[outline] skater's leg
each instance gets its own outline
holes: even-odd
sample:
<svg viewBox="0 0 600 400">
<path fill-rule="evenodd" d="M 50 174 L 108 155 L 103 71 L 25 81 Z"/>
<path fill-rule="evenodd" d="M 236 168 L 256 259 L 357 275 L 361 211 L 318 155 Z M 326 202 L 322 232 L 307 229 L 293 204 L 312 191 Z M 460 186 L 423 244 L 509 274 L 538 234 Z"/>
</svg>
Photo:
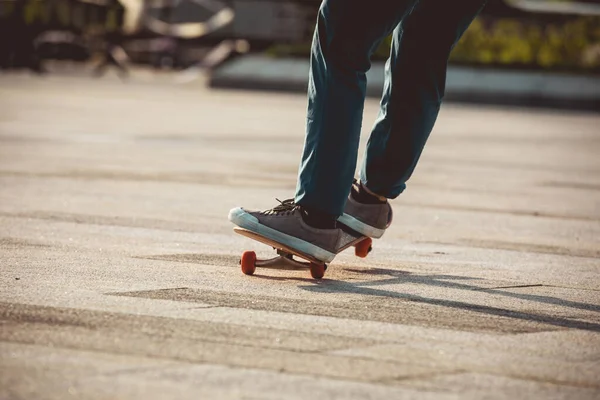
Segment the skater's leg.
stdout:
<svg viewBox="0 0 600 400">
<path fill-rule="evenodd" d="M 406 188 L 406 181 L 410 178 L 436 120 L 444 94 L 448 59 L 452 49 L 475 17 L 483 7 L 485 0 L 440 1 L 436 0 L 420 0 L 411 13 L 394 31 L 390 58 L 386 65 L 386 78 L 379 116 L 370 136 L 361 173 L 361 182 L 373 192 L 388 198 L 395 198 Z"/>
<path fill-rule="evenodd" d="M 319 11 L 313 40 L 308 92 L 308 108 L 305 144 L 299 172 L 295 202 L 304 207 L 336 218 L 342 213 L 355 173 L 366 86 L 366 73 L 370 67 L 370 56 L 380 43 L 413 7 L 415 0 L 375 0 L 368 4 L 359 1 L 337 0 L 324 0 Z"/>
<path fill-rule="evenodd" d="M 307 135 L 299 174 L 296 198 L 287 200 L 271 209 L 263 211 L 252 211 L 239 207 L 230 210 L 229 220 L 241 227 L 327 262 L 335 258 L 342 235 L 342 230 L 336 227 L 336 219 L 342 212 L 349 192 L 356 166 L 356 159 L 365 93 L 365 74 L 370 67 L 370 55 L 383 38 L 390 32 L 410 9 L 415 0 L 373 0 L 369 6 L 362 2 L 345 0 L 324 0 L 320 9 L 313 43 L 308 98 Z"/>
</svg>

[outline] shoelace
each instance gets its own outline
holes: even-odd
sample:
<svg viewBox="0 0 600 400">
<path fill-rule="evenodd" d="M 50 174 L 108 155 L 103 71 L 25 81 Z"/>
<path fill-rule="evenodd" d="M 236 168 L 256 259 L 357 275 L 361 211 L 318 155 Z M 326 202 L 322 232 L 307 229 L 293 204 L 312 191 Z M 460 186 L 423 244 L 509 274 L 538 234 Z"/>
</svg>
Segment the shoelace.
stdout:
<svg viewBox="0 0 600 400">
<path fill-rule="evenodd" d="M 263 214 L 268 215 L 290 215 L 300 206 L 294 203 L 294 199 L 288 199 L 283 201 L 276 199 L 280 204 L 271 209 L 264 211 Z"/>
</svg>

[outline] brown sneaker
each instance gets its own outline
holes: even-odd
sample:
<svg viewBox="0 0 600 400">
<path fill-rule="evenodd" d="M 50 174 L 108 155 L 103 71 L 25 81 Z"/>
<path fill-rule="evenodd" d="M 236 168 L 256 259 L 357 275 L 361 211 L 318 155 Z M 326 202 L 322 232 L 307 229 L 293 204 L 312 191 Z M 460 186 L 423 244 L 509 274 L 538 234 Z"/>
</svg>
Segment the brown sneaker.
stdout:
<svg viewBox="0 0 600 400">
<path fill-rule="evenodd" d="M 264 211 L 247 211 L 240 207 L 229 210 L 229 220 L 238 226 L 290 247 L 298 251 L 314 257 L 326 263 L 331 262 L 335 257 L 342 232 L 340 228 L 328 229 L 320 229 L 309 226 L 303 220 L 301 207 L 293 202 L 293 198 L 282 202 L 272 209 Z"/>
</svg>

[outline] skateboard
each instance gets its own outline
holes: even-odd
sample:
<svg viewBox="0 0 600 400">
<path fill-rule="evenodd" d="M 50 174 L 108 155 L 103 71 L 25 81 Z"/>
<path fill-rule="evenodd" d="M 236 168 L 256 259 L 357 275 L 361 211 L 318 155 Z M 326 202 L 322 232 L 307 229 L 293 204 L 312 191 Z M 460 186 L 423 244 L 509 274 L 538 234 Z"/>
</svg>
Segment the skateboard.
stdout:
<svg viewBox="0 0 600 400">
<path fill-rule="evenodd" d="M 303 269 L 309 269 L 311 276 L 315 279 L 322 279 L 328 264 L 312 256 L 305 254 L 278 242 L 243 228 L 235 227 L 234 232 L 272 247 L 277 252 L 278 256 L 268 259 L 257 259 L 255 251 L 246 251 L 241 255 L 240 263 L 242 272 L 247 275 L 253 275 L 257 267 L 276 269 L 290 269 L 294 270 Z M 337 222 L 342 231 L 342 236 L 340 244 L 335 253 L 338 254 L 351 246 L 355 246 L 355 255 L 362 258 L 366 257 L 372 251 L 372 239 L 359 233 L 344 225 Z M 294 258 L 295 257 L 306 261 L 301 261 Z"/>
</svg>

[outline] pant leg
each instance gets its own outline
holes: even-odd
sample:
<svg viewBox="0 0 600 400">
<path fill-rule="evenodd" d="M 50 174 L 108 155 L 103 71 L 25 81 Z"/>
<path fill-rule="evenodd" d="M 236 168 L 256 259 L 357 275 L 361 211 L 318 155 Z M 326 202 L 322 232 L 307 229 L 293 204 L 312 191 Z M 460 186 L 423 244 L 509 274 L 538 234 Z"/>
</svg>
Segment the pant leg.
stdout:
<svg viewBox="0 0 600 400">
<path fill-rule="evenodd" d="M 366 87 L 366 73 L 370 67 L 370 56 L 380 43 L 412 8 L 416 0 L 373 0 L 369 3 L 353 0 L 324 0 L 319 11 L 313 39 L 309 79 L 306 136 L 299 172 L 295 201 L 299 204 L 327 214 L 338 216 L 342 213 L 355 173 Z"/>
<path fill-rule="evenodd" d="M 475 17 L 483 7 L 487 0 L 466 0 L 454 1 L 420 0 L 412 11 L 394 31 L 390 57 L 386 64 L 386 78 L 379 116 L 373 128 L 368 142 L 360 175 L 362 182 L 373 192 L 389 198 L 395 198 L 405 189 L 407 181 L 412 174 L 436 120 L 444 94 L 448 59 L 452 49 Z"/>
</svg>

